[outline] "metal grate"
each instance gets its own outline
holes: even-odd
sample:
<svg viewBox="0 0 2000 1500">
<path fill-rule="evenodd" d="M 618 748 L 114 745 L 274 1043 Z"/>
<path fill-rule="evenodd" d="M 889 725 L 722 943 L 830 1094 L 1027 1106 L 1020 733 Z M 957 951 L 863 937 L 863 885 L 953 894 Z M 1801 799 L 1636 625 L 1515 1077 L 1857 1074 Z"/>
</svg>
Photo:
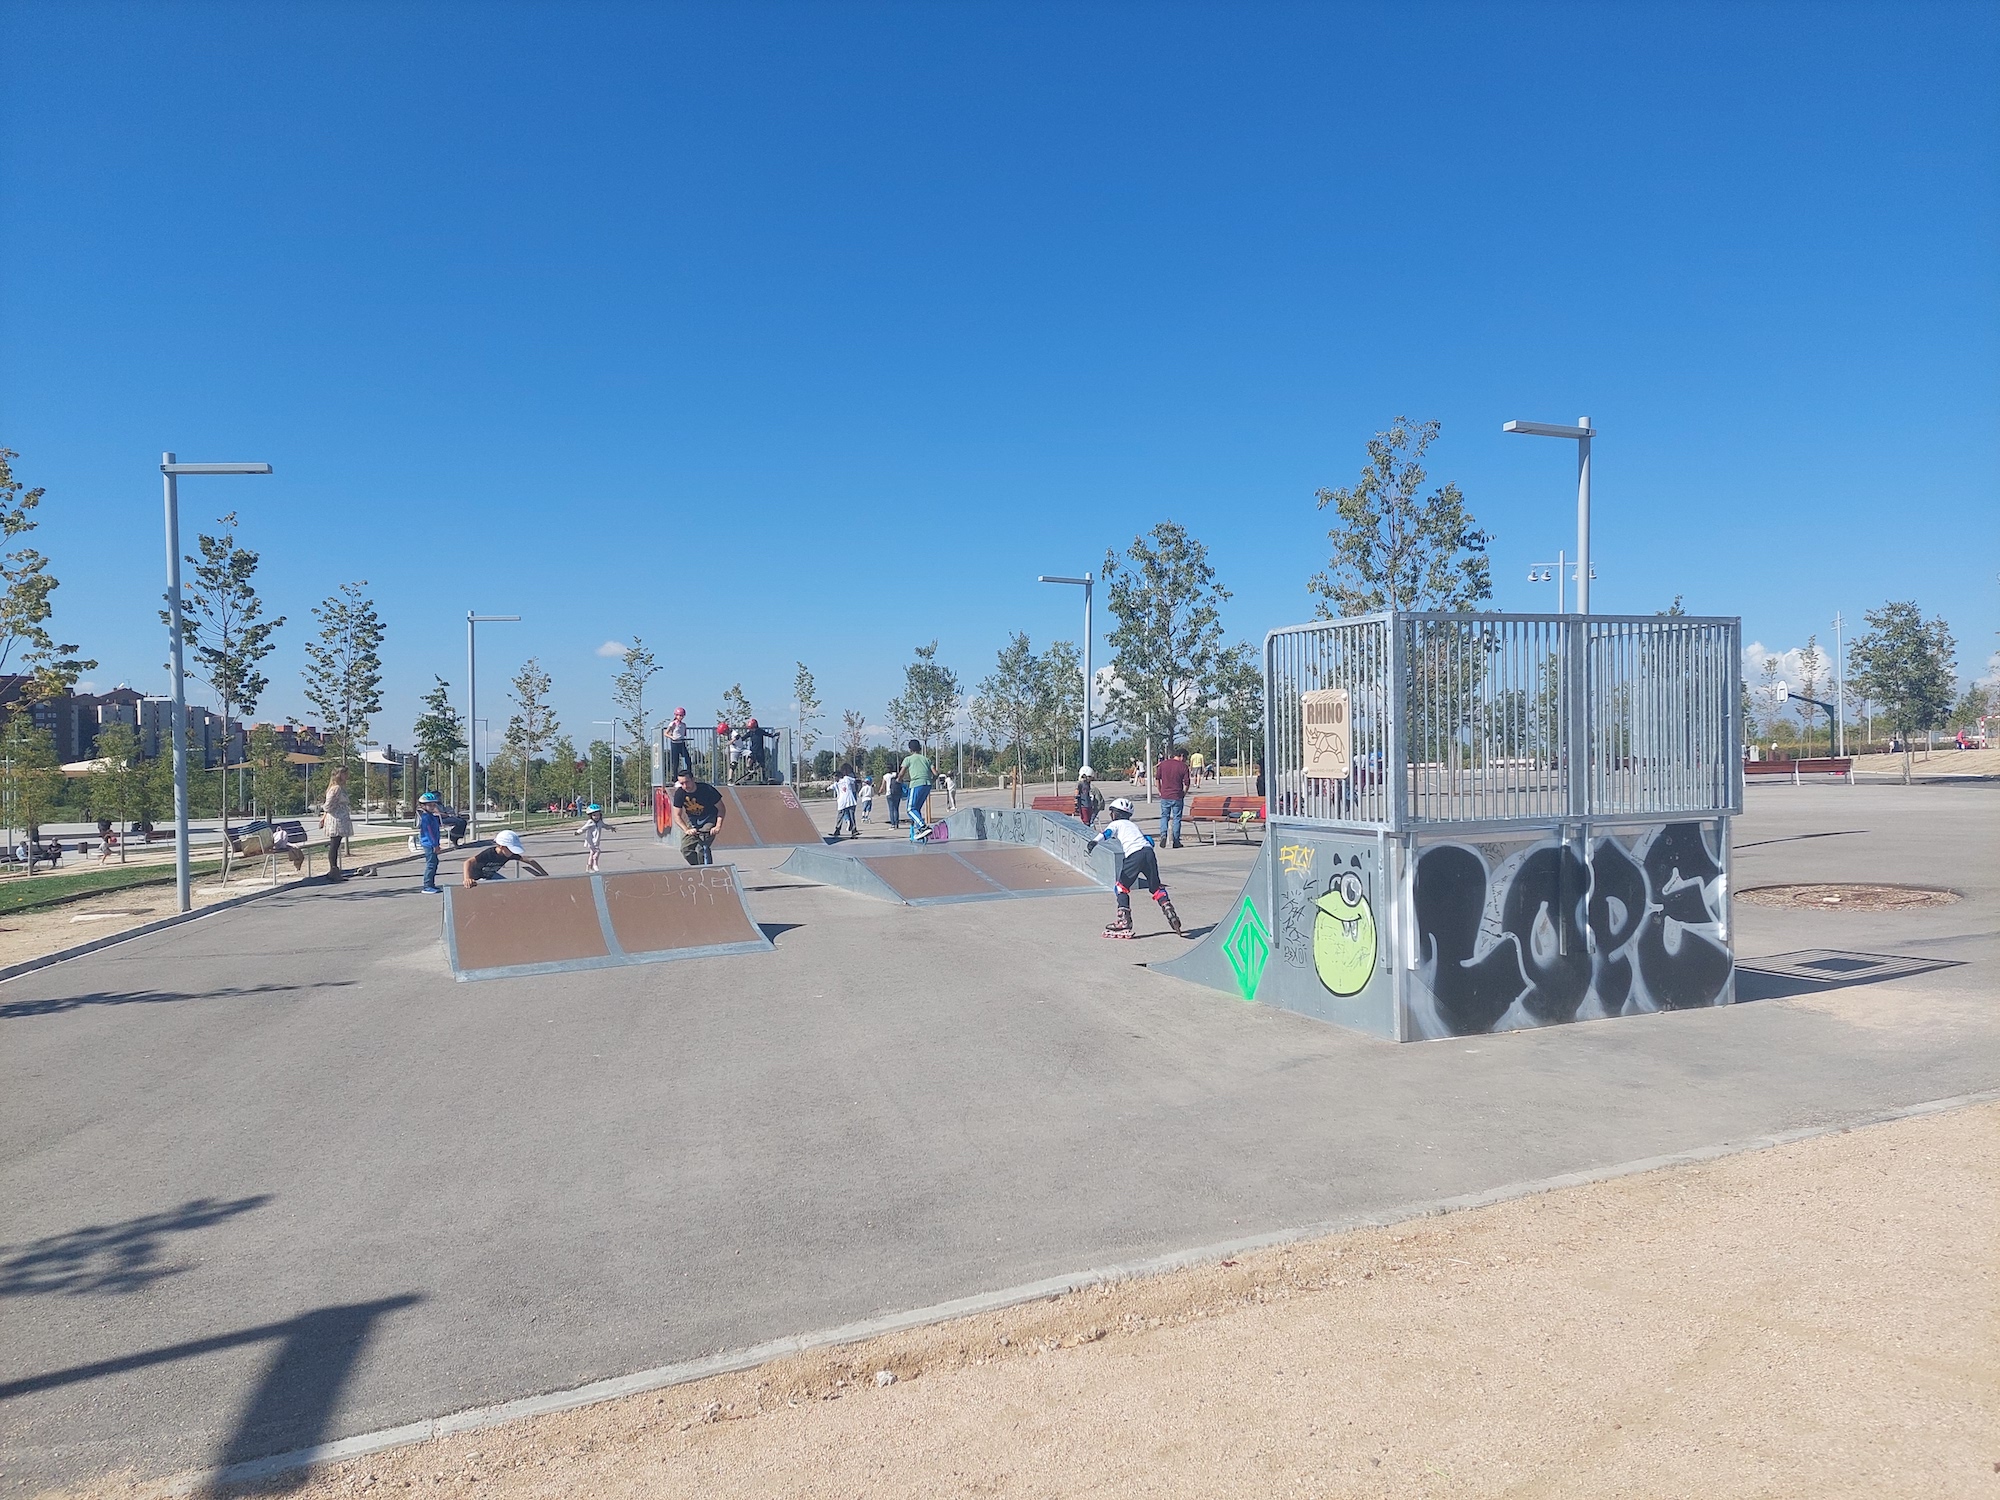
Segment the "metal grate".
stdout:
<svg viewBox="0 0 2000 1500">
<path fill-rule="evenodd" d="M 1397 613 L 1287 627 L 1266 639 L 1267 786 L 1271 818 L 1330 826 L 1402 829 L 1439 825 L 1545 824 L 1557 820 L 1715 815 L 1740 810 L 1740 627 L 1736 620 L 1681 617 Z M 1351 771 L 1340 779 L 1306 776 L 1303 694 L 1321 688 L 1345 689 L 1351 712 Z"/>
</svg>

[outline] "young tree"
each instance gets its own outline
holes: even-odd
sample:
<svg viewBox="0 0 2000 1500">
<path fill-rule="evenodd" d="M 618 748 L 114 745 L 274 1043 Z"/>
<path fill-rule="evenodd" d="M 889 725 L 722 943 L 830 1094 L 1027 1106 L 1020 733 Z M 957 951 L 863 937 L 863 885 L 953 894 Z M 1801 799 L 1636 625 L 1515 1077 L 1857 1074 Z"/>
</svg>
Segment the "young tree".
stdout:
<svg viewBox="0 0 2000 1500">
<path fill-rule="evenodd" d="M 223 755 L 221 774 L 223 789 L 219 804 L 226 850 L 228 834 L 227 768 L 232 708 L 250 715 L 270 683 L 257 667 L 276 647 L 271 635 L 286 623 L 285 617 L 263 620 L 263 606 L 253 583 L 260 555 L 236 546 L 237 515 L 231 512 L 217 521 L 222 534 L 198 536 L 199 558 L 189 555 L 184 560 L 195 568 L 192 588 L 184 586 L 182 644 L 191 659 L 190 669 L 210 686 L 221 701 Z M 171 628 L 171 617 L 163 611 L 160 618 Z"/>
<path fill-rule="evenodd" d="M 659 670 L 653 653 L 636 634 L 623 659 L 623 666 L 613 682 L 614 701 L 626 745 L 626 762 L 628 777 L 635 767 L 650 778 L 649 751 L 651 732 L 644 705 L 646 686 Z M 616 810 L 617 792 L 614 784 L 607 793 L 612 810 Z"/>
<path fill-rule="evenodd" d="M 717 714 L 718 720 L 725 720 L 733 726 L 740 726 L 752 716 L 752 706 L 739 681 L 722 694 L 722 705 Z"/>
<path fill-rule="evenodd" d="M 52 732 L 35 724 L 30 713 L 21 710 L 8 714 L 0 748 L 5 757 L 7 789 L 11 794 L 12 826 L 17 824 L 24 830 L 28 847 L 27 873 L 34 875 L 39 827 L 55 808 L 64 782 L 56 754 Z"/>
<path fill-rule="evenodd" d="M 423 711 L 414 724 L 414 735 L 420 760 L 429 767 L 434 790 L 442 778 L 445 770 L 454 765 L 457 757 L 466 747 L 463 718 L 452 705 L 448 682 L 434 674 L 434 687 L 422 698 Z"/>
<path fill-rule="evenodd" d="M 538 659 L 531 657 L 511 682 L 510 687 L 517 709 L 506 727 L 504 742 L 508 750 L 519 758 L 522 795 L 521 805 L 523 821 L 527 819 L 533 765 L 537 757 L 560 730 L 548 699 L 552 683 L 550 676 L 540 668 Z"/>
<path fill-rule="evenodd" d="M 48 571 L 48 559 L 27 547 L 0 556 L 0 673 L 12 668 L 31 678 L 19 700 L 24 707 L 72 691 L 82 672 L 96 668 L 96 661 L 75 658 L 76 644 L 57 644 L 46 626 L 53 613 L 50 595 L 60 584 Z M 37 529 L 35 514 L 46 492 L 42 486 L 25 492 L 10 467 L 17 452 L 0 447 L 0 536 L 10 540 Z"/>
<path fill-rule="evenodd" d="M 102 725 L 96 738 L 95 761 L 87 786 L 92 815 L 110 819 L 120 827 L 119 862 L 125 863 L 126 839 L 133 818 L 144 814 L 142 794 L 143 774 L 138 766 L 140 745 L 136 730 L 119 720 Z"/>
<path fill-rule="evenodd" d="M 1074 743 L 1080 750 L 1083 695 L 1080 652 L 1073 643 L 1059 640 L 1051 644 L 1038 660 L 1038 708 L 1036 718 L 1037 736 L 1049 750 L 1052 785 L 1057 780 L 1066 745 Z"/>
<path fill-rule="evenodd" d="M 565 804 L 583 790 L 589 767 L 588 761 L 582 761 L 583 769 L 578 770 L 580 758 L 571 736 L 559 735 L 555 739 L 549 753 L 547 772 L 547 790 Z"/>
<path fill-rule="evenodd" d="M 1168 745 L 1177 743 L 1184 725 L 1209 692 L 1223 653 L 1219 604 L 1232 596 L 1216 580 L 1204 546 L 1175 522 L 1159 522 L 1146 536 L 1135 537 L 1124 562 L 1108 551 L 1103 568 L 1108 604 L 1117 624 L 1110 634 L 1113 674 L 1108 693 L 1110 710 L 1129 728 L 1147 719 L 1162 732 Z"/>
<path fill-rule="evenodd" d="M 382 665 L 379 650 L 386 633 L 372 600 L 364 595 L 366 580 L 344 584 L 312 611 L 322 626 L 317 640 L 306 643 L 305 695 L 321 717 L 328 742 L 339 741 L 338 757 L 343 764 L 351 761 L 356 746 L 368 739 L 372 715 L 382 712 L 381 685 Z"/>
<path fill-rule="evenodd" d="M 1237 745 L 1239 765 L 1248 765 L 1252 752 L 1261 752 L 1264 729 L 1264 684 L 1262 664 L 1256 649 L 1249 642 L 1238 642 L 1224 654 L 1216 675 L 1213 708 L 1219 717 L 1226 740 Z"/>
<path fill-rule="evenodd" d="M 1955 643 L 1946 622 L 1937 617 L 1926 623 L 1914 601 L 1888 602 L 1865 616 L 1869 630 L 1849 646 L 1848 682 L 1875 703 L 1903 744 L 1905 785 L 1911 778 L 1911 735 L 1941 725 L 1950 714 L 1955 696 Z"/>
<path fill-rule="evenodd" d="M 1025 633 L 1016 633 L 998 654 L 994 670 L 978 686 L 978 717 L 983 732 L 990 735 L 996 746 L 1012 746 L 1016 762 L 1013 782 L 1016 804 L 1019 800 L 1023 767 L 1023 745 L 1032 737 L 1043 700 L 1041 666 Z"/>
<path fill-rule="evenodd" d="M 280 733 L 273 725 L 261 724 L 253 728 L 248 738 L 247 760 L 251 770 L 254 798 L 266 818 L 270 818 L 299 810 L 297 793 L 298 785 Z"/>
<path fill-rule="evenodd" d="M 845 763 L 859 767 L 866 743 L 867 716 L 862 711 L 850 709 L 843 711 L 840 747 L 841 758 Z"/>
<path fill-rule="evenodd" d="M 800 767 L 808 764 L 814 746 L 820 737 L 816 726 L 823 716 L 820 712 L 821 704 L 816 695 L 816 683 L 813 675 L 804 662 L 796 662 L 794 697 L 796 708 L 796 753 Z"/>
<path fill-rule="evenodd" d="M 900 731 L 930 747 L 946 734 L 956 716 L 961 700 L 961 686 L 955 674 L 935 660 L 939 643 L 934 639 L 931 644 L 915 647 L 915 660 L 905 667 L 905 691 L 888 704 L 890 722 Z"/>
<path fill-rule="evenodd" d="M 1318 508 L 1334 507 L 1340 522 L 1328 534 L 1333 549 L 1327 569 L 1308 580 L 1321 617 L 1360 615 L 1386 609 L 1414 611 L 1464 611 L 1491 597 L 1488 533 L 1479 529 L 1455 483 L 1421 494 L 1428 476 L 1420 460 L 1442 426 L 1435 420 L 1416 423 L 1398 415 L 1389 430 L 1377 433 L 1368 445 L 1369 460 L 1354 487 L 1317 491 Z"/>
<path fill-rule="evenodd" d="M 1825 664 L 1823 655 L 1817 646 L 1816 635 L 1809 635 L 1808 641 L 1800 654 L 1800 700 L 1800 714 L 1804 731 L 1804 756 L 1811 757 L 1813 743 L 1813 722 L 1817 706 L 1811 701 L 1819 696 L 1821 685 L 1820 676 Z"/>
<path fill-rule="evenodd" d="M 1976 728 L 1980 720 L 1988 718 L 1993 711 L 1994 695 L 1987 685 L 1975 682 L 1968 687 L 1953 709 L 1946 727 L 1955 730 Z"/>
</svg>

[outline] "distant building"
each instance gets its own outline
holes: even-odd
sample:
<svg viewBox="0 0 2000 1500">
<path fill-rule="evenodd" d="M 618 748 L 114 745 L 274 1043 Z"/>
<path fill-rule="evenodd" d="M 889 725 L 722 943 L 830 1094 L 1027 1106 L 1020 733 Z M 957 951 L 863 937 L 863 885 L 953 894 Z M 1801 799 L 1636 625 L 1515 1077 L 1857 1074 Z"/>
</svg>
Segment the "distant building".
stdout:
<svg viewBox="0 0 2000 1500">
<path fill-rule="evenodd" d="M 36 726 L 50 731 L 59 763 L 72 763 L 93 758 L 101 726 L 120 721 L 137 731 L 141 757 L 152 759 L 171 747 L 172 699 L 145 695 L 123 685 L 104 694 L 65 694 L 33 704 L 32 716 Z M 223 764 L 226 750 L 228 763 L 241 763 L 246 743 L 242 722 L 233 721 L 227 747 L 223 743 L 221 718 L 201 706 L 188 705 L 189 734 L 205 768 Z M 0 675 L 0 712 L 17 703 L 31 678 L 23 674 Z"/>
</svg>

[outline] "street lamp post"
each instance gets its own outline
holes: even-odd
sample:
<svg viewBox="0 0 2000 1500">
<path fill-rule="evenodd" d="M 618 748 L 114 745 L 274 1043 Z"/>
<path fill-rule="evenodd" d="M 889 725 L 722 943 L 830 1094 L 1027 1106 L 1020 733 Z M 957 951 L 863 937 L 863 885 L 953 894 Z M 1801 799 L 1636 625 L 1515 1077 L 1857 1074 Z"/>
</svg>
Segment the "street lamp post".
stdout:
<svg viewBox="0 0 2000 1500">
<path fill-rule="evenodd" d="M 1574 426 L 1514 420 L 1503 424 L 1504 432 L 1572 439 L 1578 443 L 1578 484 L 1577 533 L 1578 539 L 1576 613 L 1589 614 L 1591 490 L 1591 440 L 1595 432 L 1586 415 Z"/>
<path fill-rule="evenodd" d="M 479 825 L 477 761 L 476 670 L 475 627 L 478 623 L 517 622 L 522 618 L 518 615 L 481 615 L 469 610 L 467 616 L 468 671 L 467 676 L 468 706 L 467 718 L 469 739 L 471 743 L 468 759 L 468 840 L 477 841 Z"/>
<path fill-rule="evenodd" d="M 269 463 L 180 463 L 173 452 L 162 453 L 167 560 L 173 702 L 171 729 L 173 738 L 176 840 L 176 891 L 179 912 L 191 911 L 191 882 L 188 775 L 186 732 L 187 717 L 184 675 L 181 564 L 178 529 L 177 478 L 181 476 L 269 475 L 273 471 Z M 228 749 L 225 722 L 224 759 L 226 768 Z"/>
<path fill-rule="evenodd" d="M 1084 590 L 1085 604 L 1085 628 L 1083 646 L 1083 705 L 1081 734 L 1082 746 L 1082 765 L 1089 765 L 1091 760 L 1091 730 L 1093 681 L 1092 666 L 1092 606 L 1093 574 L 1087 573 L 1081 577 L 1038 575 L 1038 583 L 1081 586 Z"/>
</svg>

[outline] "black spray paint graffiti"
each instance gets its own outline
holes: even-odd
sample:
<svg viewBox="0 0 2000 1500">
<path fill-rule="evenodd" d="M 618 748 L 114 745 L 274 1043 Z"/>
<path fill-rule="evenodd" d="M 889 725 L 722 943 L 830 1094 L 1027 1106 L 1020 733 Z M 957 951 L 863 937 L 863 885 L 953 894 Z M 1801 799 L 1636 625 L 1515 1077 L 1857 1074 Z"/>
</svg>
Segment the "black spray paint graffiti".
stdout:
<svg viewBox="0 0 2000 1500">
<path fill-rule="evenodd" d="M 1479 852 L 1457 844 L 1427 848 L 1417 864 L 1414 897 L 1421 966 L 1433 1013 L 1415 1017 L 1424 1035 L 1475 1034 L 1502 1026 L 1539 1026 L 1594 1016 L 1707 1006 L 1723 996 L 1733 962 L 1719 935 L 1720 869 L 1699 824 L 1683 823 L 1655 829 L 1629 850 L 1611 837 L 1596 839 L 1588 869 L 1573 847 L 1546 841 L 1505 862 L 1491 877 Z"/>
</svg>

